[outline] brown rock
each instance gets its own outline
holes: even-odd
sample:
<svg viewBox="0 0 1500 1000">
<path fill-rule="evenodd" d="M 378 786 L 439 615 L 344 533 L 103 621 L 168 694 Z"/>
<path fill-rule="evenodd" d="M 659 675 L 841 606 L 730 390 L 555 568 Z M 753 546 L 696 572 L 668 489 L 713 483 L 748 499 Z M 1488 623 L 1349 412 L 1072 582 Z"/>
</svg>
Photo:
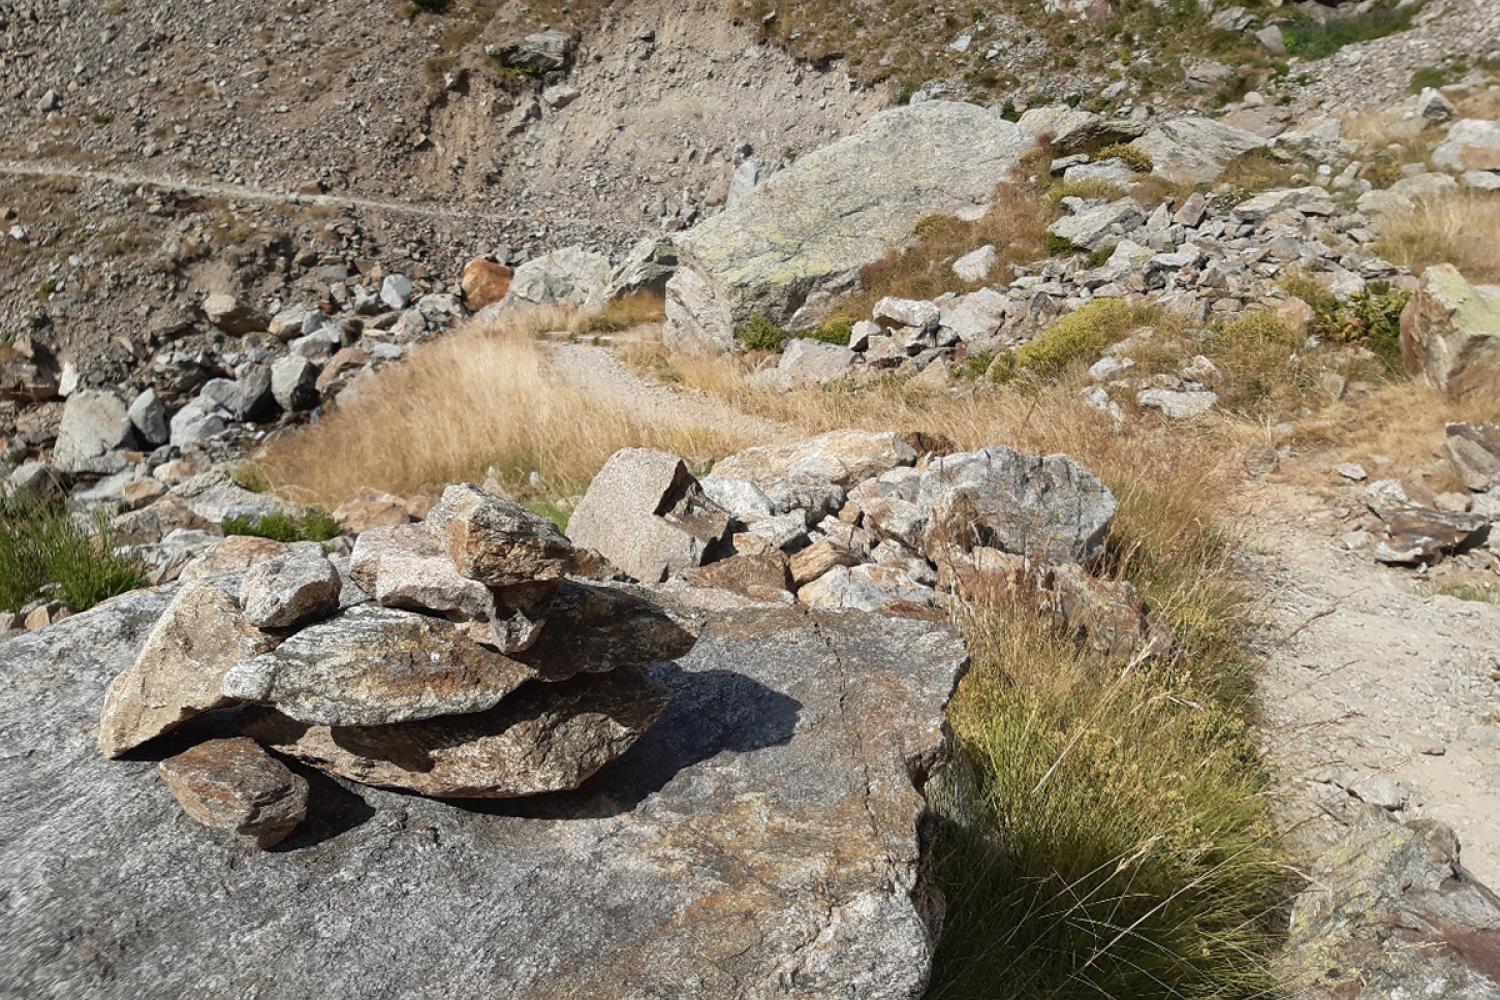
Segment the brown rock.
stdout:
<svg viewBox="0 0 1500 1000">
<path fill-rule="evenodd" d="M 209 741 L 158 763 L 157 771 L 189 816 L 197 822 L 214 829 L 227 830 L 262 849 L 279 844 L 306 816 L 308 783 L 270 755 L 251 739 L 239 737 Z"/>
<path fill-rule="evenodd" d="M 513 502 L 484 492 L 471 484 L 448 486 L 439 505 L 429 514 L 427 525 L 445 549 L 460 573 L 487 586 L 499 588 L 561 579 L 569 570 L 573 557 L 573 545 L 550 521 Z"/>
<path fill-rule="evenodd" d="M 236 664 L 273 648 L 277 641 L 252 626 L 239 611 L 232 599 L 219 588 L 203 581 L 184 584 L 151 631 L 133 665 L 116 677 L 110 686 L 100 720 L 98 742 L 101 753 L 114 758 L 202 713 L 232 703 L 221 692 L 222 677 Z"/>
<path fill-rule="evenodd" d="M 1023 556 L 988 547 L 977 547 L 967 552 L 951 547 L 944 551 L 938 564 L 938 588 L 945 592 L 951 592 L 967 599 L 980 601 L 1006 598 L 1028 585 L 1028 562 Z"/>
<path fill-rule="evenodd" d="M 333 512 L 333 516 L 345 530 L 357 534 L 379 528 L 405 524 L 413 519 L 408 502 L 391 494 L 371 489 L 362 489 L 351 494 Z"/>
<path fill-rule="evenodd" d="M 461 286 L 466 307 L 473 313 L 505 298 L 509 291 L 513 274 L 512 269 L 507 266 L 485 258 L 475 258 L 466 265 L 462 273 Z"/>
<path fill-rule="evenodd" d="M 482 713 L 373 727 L 309 726 L 269 712 L 254 717 L 246 730 L 279 750 L 321 769 L 364 784 L 405 789 L 428 796 L 508 798 L 576 788 L 603 765 L 619 757 L 660 717 L 668 701 L 666 690 L 638 669 L 624 669 L 601 675 L 585 675 L 557 684 L 532 684 Z"/>
<path fill-rule="evenodd" d="M 791 583 L 786 557 L 779 552 L 768 552 L 761 554 L 740 554 L 685 572 L 682 577 L 690 585 L 727 590 L 761 602 L 782 603 L 789 600 Z"/>
<path fill-rule="evenodd" d="M 160 481 L 153 478 L 143 478 L 126 483 L 121 489 L 122 500 L 127 510 L 135 511 L 149 505 L 167 493 L 168 487 Z"/>
<path fill-rule="evenodd" d="M 790 559 L 790 570 L 794 584 L 800 587 L 823 576 L 837 566 L 855 566 L 861 562 L 859 556 L 850 550 L 824 538 L 795 554 Z"/>
<path fill-rule="evenodd" d="M 289 549 L 288 544 L 276 540 L 251 536 L 228 536 L 203 553 L 192 560 L 182 569 L 179 579 L 183 581 L 202 580 L 216 576 L 244 571 L 256 565 L 285 554 Z"/>
<path fill-rule="evenodd" d="M 1489 520 L 1485 515 L 1468 513 L 1449 513 L 1417 507 L 1407 507 L 1386 515 L 1387 538 L 1376 547 L 1375 560 L 1385 563 L 1400 565 L 1435 564 L 1445 555 L 1464 549 L 1482 540 L 1489 528 Z"/>
<path fill-rule="evenodd" d="M 1060 617 L 1066 629 L 1080 638 L 1096 651 L 1112 659 L 1127 660 L 1139 655 L 1163 655 L 1171 648 L 1170 636 L 1150 620 L 1145 603 L 1128 581 L 1105 580 L 1092 576 L 1075 564 L 1060 564 L 1050 569 L 1048 576 L 1050 608 Z"/>
<path fill-rule="evenodd" d="M 323 394 L 331 385 L 338 381 L 349 372 L 364 366 L 368 360 L 368 355 L 362 348 L 352 346 L 341 349 L 333 354 L 325 364 L 313 384 L 319 394 Z"/>
</svg>

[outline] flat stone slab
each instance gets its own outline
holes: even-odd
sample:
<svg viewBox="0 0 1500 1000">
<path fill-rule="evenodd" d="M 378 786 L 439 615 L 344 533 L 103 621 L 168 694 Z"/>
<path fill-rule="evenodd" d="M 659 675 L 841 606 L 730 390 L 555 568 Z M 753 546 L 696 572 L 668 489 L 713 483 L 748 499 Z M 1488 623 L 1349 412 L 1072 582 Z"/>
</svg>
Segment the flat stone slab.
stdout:
<svg viewBox="0 0 1500 1000">
<path fill-rule="evenodd" d="M 107 682 L 131 661 L 170 595 L 140 591 L 45 629 L 0 643 L 0 996 L 118 998 L 153 996 L 355 997 L 536 1000 L 602 998 L 920 997 L 925 988 L 942 901 L 927 883 L 919 833 L 927 808 L 919 788 L 943 747 L 943 709 L 968 660 L 957 634 L 927 621 L 777 609 L 720 614 L 685 658 L 650 668 L 673 696 L 662 722 L 576 792 L 507 802 L 443 801 L 348 785 L 292 764 L 309 782 L 309 815 L 290 838 L 268 853 L 237 846 L 186 818 L 145 757 L 107 762 L 96 753 L 94 730 Z M 227 734 L 234 713 L 217 713 L 161 741 L 157 757 L 179 752 L 196 739 Z"/>
</svg>

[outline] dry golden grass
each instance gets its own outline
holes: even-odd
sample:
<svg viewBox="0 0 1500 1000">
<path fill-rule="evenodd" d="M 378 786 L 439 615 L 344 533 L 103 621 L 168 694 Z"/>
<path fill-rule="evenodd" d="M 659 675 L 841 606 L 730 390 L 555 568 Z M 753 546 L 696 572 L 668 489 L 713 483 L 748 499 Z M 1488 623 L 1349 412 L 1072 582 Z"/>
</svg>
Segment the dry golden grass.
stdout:
<svg viewBox="0 0 1500 1000">
<path fill-rule="evenodd" d="M 1443 263 L 1453 264 L 1471 281 L 1485 283 L 1500 281 L 1500 212 L 1500 194 L 1468 191 L 1421 199 L 1411 209 L 1387 213 L 1378 220 L 1379 241 L 1375 249 L 1393 263 L 1410 268 L 1419 273 L 1428 266 Z"/>
<path fill-rule="evenodd" d="M 404 363 L 384 369 L 347 390 L 336 406 L 316 423 L 271 440 L 253 464 L 274 491 L 299 501 L 333 507 L 358 488 L 373 488 L 404 495 L 432 492 L 451 482 L 483 480 L 490 469 L 518 495 L 551 498 L 579 493 L 612 452 L 627 446 L 660 447 L 694 459 L 726 453 L 743 444 L 732 429 L 661 427 L 558 379 L 548 368 L 545 349 L 535 340 L 536 334 L 586 323 L 587 317 L 559 310 L 537 310 L 492 326 L 474 325 L 416 349 Z M 533 471 L 542 477 L 541 487 L 527 485 Z"/>
<path fill-rule="evenodd" d="M 1287 470 L 1290 478 L 1326 482 L 1328 466 L 1335 461 L 1360 461 L 1375 474 L 1383 467 L 1407 476 L 1420 476 L 1425 469 L 1431 472 L 1425 484 L 1436 491 L 1458 489 L 1461 485 L 1445 460 L 1445 426 L 1452 421 L 1500 421 L 1500 400 L 1475 398 L 1457 400 L 1418 382 L 1395 381 L 1381 384 L 1371 394 L 1335 403 L 1294 424 L 1294 440 L 1304 451 L 1300 460 Z M 1388 463 L 1375 463 L 1382 456 Z"/>
<path fill-rule="evenodd" d="M 1047 256 L 1047 228 L 1056 217 L 1058 209 L 1033 183 L 1018 181 L 998 185 L 988 210 L 979 220 L 967 221 L 954 216 L 934 215 L 917 223 L 912 245 L 894 251 L 861 271 L 861 290 L 841 303 L 836 312 L 856 319 L 867 318 L 878 299 L 888 296 L 929 300 L 949 291 L 967 292 L 1007 275 L 1011 266 Z M 989 280 L 965 284 L 950 270 L 955 259 L 988 243 L 997 249 L 997 259 Z"/>
</svg>

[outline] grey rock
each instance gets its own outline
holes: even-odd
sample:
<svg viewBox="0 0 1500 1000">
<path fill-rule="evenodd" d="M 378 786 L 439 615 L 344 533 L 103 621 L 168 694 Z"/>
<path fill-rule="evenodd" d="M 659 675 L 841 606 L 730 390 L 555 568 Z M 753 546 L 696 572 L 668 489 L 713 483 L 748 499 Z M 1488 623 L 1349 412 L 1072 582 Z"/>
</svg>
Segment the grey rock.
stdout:
<svg viewBox="0 0 1500 1000">
<path fill-rule="evenodd" d="M 784 390 L 803 385 L 817 385 L 847 377 L 857 358 L 855 352 L 843 346 L 805 338 L 796 338 L 787 342 L 776 368 L 772 370 L 774 383 Z"/>
<path fill-rule="evenodd" d="M 1123 198 L 1108 204 L 1088 209 L 1059 219 L 1048 228 L 1049 234 L 1065 240 L 1078 249 L 1092 251 L 1118 240 L 1123 235 L 1139 227 L 1147 218 L 1138 203 L 1129 198 Z"/>
<path fill-rule="evenodd" d="M 17 933 L 0 935 L 0 987 L 19 996 L 200 996 L 223 990 L 226 977 L 258 983 L 262 1000 L 369 994 L 372 982 L 389 995 L 532 1000 L 697 995 L 736 1000 L 851 995 L 866 1000 L 916 1000 L 926 986 L 942 902 L 929 871 L 924 790 L 946 744 L 943 710 L 967 662 L 962 644 L 952 629 L 852 613 L 733 612 L 720 616 L 688 657 L 651 669 L 673 698 L 659 724 L 575 795 L 484 810 L 374 789 L 315 782 L 308 819 L 280 850 L 214 866 L 213 906 L 205 905 L 203 833 L 185 821 L 146 761 L 103 761 L 94 756 L 88 731 L 103 683 L 130 660 L 170 595 L 146 590 L 4 644 L 0 657 L 0 746 L 6 758 L 25 753 L 25 766 L 0 767 L 0 879 Z M 453 960 L 453 927 L 483 945 L 462 961 Z M 83 926 L 99 950 L 75 946 Z"/>
<path fill-rule="evenodd" d="M 130 422 L 144 443 L 155 447 L 169 442 L 170 432 L 166 410 L 154 388 L 147 388 L 133 400 L 127 411 Z"/>
<path fill-rule="evenodd" d="M 928 332 L 935 330 L 941 322 L 941 312 L 938 306 L 928 301 L 886 297 L 879 300 L 874 307 L 872 314 L 875 321 L 885 327 L 906 327 Z"/>
<path fill-rule="evenodd" d="M 471 642 L 453 623 L 420 614 L 366 605 L 300 630 L 272 651 L 237 664 L 222 679 L 225 698 L 271 706 L 284 715 L 304 723 L 337 726 L 372 726 L 487 710 L 537 674 L 532 668 Z"/>
<path fill-rule="evenodd" d="M 1454 266 L 1442 263 L 1425 269 L 1419 288 L 1406 307 L 1401 318 L 1402 363 L 1407 373 L 1456 398 L 1491 391 L 1500 381 L 1500 294 L 1469 284 Z"/>
<path fill-rule="evenodd" d="M 724 458 L 714 468 L 714 475 L 749 480 L 770 495 L 785 481 L 818 481 L 844 491 L 859 482 L 879 475 L 895 467 L 911 465 L 917 460 L 917 452 L 904 437 L 893 432 L 873 432 L 845 430 L 829 432 L 811 439 L 784 444 L 757 446 Z"/>
<path fill-rule="evenodd" d="M 940 564 L 946 551 L 967 552 L 977 547 L 995 548 L 1049 562 L 1076 562 L 1088 559 L 1102 541 L 1118 506 L 1109 489 L 1076 461 L 1064 455 L 1032 456 L 996 445 L 977 452 L 948 455 L 932 462 L 924 474 L 917 500 L 928 521 L 923 546 L 928 556 Z"/>
<path fill-rule="evenodd" d="M 663 293 L 667 282 L 678 267 L 678 258 L 675 244 L 666 237 L 647 237 L 635 243 L 611 276 L 607 297 L 613 299 L 636 292 Z"/>
<path fill-rule="evenodd" d="M 296 544 L 286 553 L 255 565 L 247 572 L 241 585 L 240 598 L 245 617 L 254 626 L 269 629 L 294 627 L 325 617 L 337 611 L 342 583 L 337 569 L 324 554 L 319 543 Z"/>
<path fill-rule="evenodd" d="M 239 301 L 232 295 L 225 293 L 214 293 L 206 297 L 202 309 L 209 322 L 228 333 L 239 335 L 264 330 L 268 327 L 269 320 L 256 309 Z"/>
<path fill-rule="evenodd" d="M 1063 104 L 1029 109 L 1020 116 L 1018 125 L 1038 139 L 1047 137 L 1055 151 L 1062 155 L 1081 153 L 1111 143 L 1128 141 L 1141 135 L 1144 127 L 1125 119 L 1107 119 L 1098 114 Z"/>
<path fill-rule="evenodd" d="M 500 307 L 526 303 L 540 305 L 570 305 L 590 309 L 599 309 L 607 302 L 611 285 L 612 271 L 608 258 L 602 254 L 577 246 L 558 249 L 528 261 L 515 269 L 509 292 Z"/>
<path fill-rule="evenodd" d="M 1500 423 L 1460 423 L 1448 423 L 1446 430 L 1446 445 L 1449 459 L 1467 488 L 1473 491 L 1500 491 Z"/>
<path fill-rule="evenodd" d="M 1500 171 L 1500 122 L 1478 119 L 1463 119 L 1456 122 L 1449 128 L 1445 140 L 1434 149 L 1430 160 L 1435 166 L 1456 172 L 1481 170 L 1488 171 Z"/>
<path fill-rule="evenodd" d="M 951 266 L 954 275 L 963 281 L 972 283 L 986 280 L 995 266 L 998 255 L 995 246 L 988 244 L 957 258 Z"/>
<path fill-rule="evenodd" d="M 170 422 L 169 443 L 178 448 L 208 440 L 223 433 L 229 428 L 223 413 L 202 400 L 196 398 L 174 414 Z"/>
<path fill-rule="evenodd" d="M 1448 512 L 1416 507 L 1405 507 L 1385 515 L 1387 538 L 1377 546 L 1374 556 L 1378 562 L 1396 565 L 1432 564 L 1441 560 L 1444 556 L 1473 546 L 1483 541 L 1488 536 L 1490 520 L 1486 515 L 1476 513 Z"/>
<path fill-rule="evenodd" d="M 707 498 L 680 458 L 662 451 L 634 448 L 617 451 L 599 472 L 570 518 L 569 531 L 576 545 L 594 549 L 622 571 L 643 582 L 656 583 L 681 570 L 701 565 L 727 540 L 729 515 Z"/>
<path fill-rule="evenodd" d="M 319 399 L 316 383 L 320 367 L 307 358 L 295 354 L 277 359 L 271 366 L 271 390 L 276 403 L 287 412 L 298 412 L 316 407 Z"/>
<path fill-rule="evenodd" d="M 567 84 L 558 84 L 545 88 L 542 92 L 542 100 L 549 107 L 555 110 L 560 110 L 575 102 L 581 95 L 580 91 Z"/>
<path fill-rule="evenodd" d="M 799 588 L 797 595 L 799 602 L 812 608 L 826 610 L 840 609 L 874 612 L 888 612 L 899 608 L 918 609 L 935 607 L 938 603 L 935 591 L 912 580 L 904 573 L 892 567 L 864 564 L 851 567 L 837 566 L 815 580 Z"/>
<path fill-rule="evenodd" d="M 64 472 L 109 472 L 116 471 L 108 460 L 111 451 L 129 444 L 132 439 L 132 426 L 125 403 L 113 392 L 102 390 L 81 390 L 70 396 L 64 406 L 54 450 L 54 463 Z"/>
<path fill-rule="evenodd" d="M 1191 116 L 1162 123 L 1132 143 L 1152 156 L 1154 173 L 1174 183 L 1193 184 L 1212 183 L 1220 176 L 1229 162 L 1250 151 L 1267 147 L 1268 140 L 1252 132 L 1230 126 L 1206 117 Z"/>
<path fill-rule="evenodd" d="M 1429 87 L 1424 87 L 1418 96 L 1416 105 L 1418 113 L 1425 121 L 1436 124 L 1440 124 L 1449 120 L 1454 117 L 1456 111 L 1452 103 L 1437 89 Z"/>
<path fill-rule="evenodd" d="M 413 282 L 406 276 L 400 273 L 387 275 L 382 282 L 379 295 L 382 302 L 389 308 L 395 310 L 401 310 L 406 308 L 410 302 L 413 289 Z"/>
<path fill-rule="evenodd" d="M 505 67 L 527 70 L 540 73 L 566 69 L 571 63 L 578 44 L 574 36 L 555 29 L 548 29 L 525 36 L 520 42 L 503 47 L 498 56 Z"/>
<path fill-rule="evenodd" d="M 1143 407 L 1157 409 L 1165 416 L 1171 419 L 1186 419 L 1202 415 L 1215 406 L 1218 400 L 1217 393 L 1205 390 L 1195 391 L 1186 391 L 1157 388 L 1150 388 L 1137 392 L 1136 403 Z"/>
<path fill-rule="evenodd" d="M 884 111 L 874 117 L 856 134 L 798 159 L 771 184 L 677 237 L 681 265 L 667 287 L 667 338 L 673 345 L 731 349 L 734 327 L 758 314 L 785 325 L 815 292 L 849 286 L 861 268 L 909 240 L 915 222 L 934 213 L 970 213 L 987 205 L 996 184 L 1034 143 L 1029 134 L 994 113 L 971 105 L 934 101 Z"/>
<path fill-rule="evenodd" d="M 772 516 L 776 511 L 769 497 L 758 487 L 748 480 L 716 475 L 701 477 L 699 483 L 708 498 L 739 521 L 748 522 Z"/>
</svg>

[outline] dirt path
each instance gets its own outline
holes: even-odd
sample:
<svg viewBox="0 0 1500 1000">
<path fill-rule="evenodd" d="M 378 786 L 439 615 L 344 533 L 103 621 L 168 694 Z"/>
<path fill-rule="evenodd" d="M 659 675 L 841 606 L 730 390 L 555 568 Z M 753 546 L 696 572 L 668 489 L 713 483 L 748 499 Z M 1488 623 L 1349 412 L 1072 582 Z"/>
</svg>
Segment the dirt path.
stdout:
<svg viewBox="0 0 1500 1000">
<path fill-rule="evenodd" d="M 560 342 L 553 346 L 553 370 L 564 380 L 581 388 L 597 398 L 615 403 L 655 423 L 684 428 L 712 428 L 746 435 L 756 444 L 795 438 L 804 434 L 793 426 L 743 413 L 727 402 L 704 392 L 672 386 L 644 378 L 623 363 L 609 347 Z"/>
<path fill-rule="evenodd" d="M 1337 804 L 1350 787 L 1366 801 L 1406 798 L 1402 818 L 1432 817 L 1450 825 L 1459 833 L 1465 865 L 1483 882 L 1500 886 L 1500 606 L 1421 593 L 1413 574 L 1376 565 L 1367 552 L 1345 552 L 1330 504 L 1304 487 L 1268 486 L 1258 502 L 1247 558 L 1265 588 L 1268 625 L 1260 643 L 1266 662 L 1260 694 L 1267 747 L 1283 791 L 1278 804 L 1296 842 L 1313 849 L 1340 836 Z"/>
<path fill-rule="evenodd" d="M 483 221 L 502 224 L 514 221 L 514 214 L 489 213 L 463 205 L 435 205 L 411 203 L 396 200 L 325 194 L 305 195 L 290 191 L 260 188 L 253 186 L 195 181 L 129 170 L 110 170 L 90 169 L 74 165 L 36 161 L 0 161 L 0 174 L 48 178 L 65 178 L 135 186 L 144 186 L 196 195 L 266 203 L 332 207 L 409 215 L 459 222 Z"/>
</svg>

